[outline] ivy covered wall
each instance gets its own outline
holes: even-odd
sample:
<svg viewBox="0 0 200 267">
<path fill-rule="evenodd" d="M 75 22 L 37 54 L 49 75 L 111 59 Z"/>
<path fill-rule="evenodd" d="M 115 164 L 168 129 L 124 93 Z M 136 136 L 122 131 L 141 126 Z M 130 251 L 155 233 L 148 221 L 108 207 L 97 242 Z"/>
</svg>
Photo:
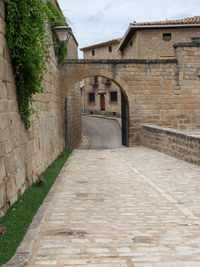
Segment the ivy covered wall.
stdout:
<svg viewBox="0 0 200 267">
<path fill-rule="evenodd" d="M 48 47 L 46 41 L 42 38 L 37 29 L 33 29 L 28 23 L 31 21 L 35 27 L 37 25 L 33 23 L 35 11 L 42 12 L 47 12 L 40 0 L 12 0 L 13 5 L 7 6 L 6 13 L 3 6 L 6 4 L 0 1 L 0 103 L 0 216 L 2 216 L 11 204 L 15 202 L 24 191 L 37 177 L 58 155 L 64 148 L 64 125 L 59 86 L 59 66 L 55 51 L 53 46 Z M 46 38 L 50 43 L 54 42 L 52 33 L 46 30 L 43 26 L 39 25 L 41 33 L 45 34 Z M 23 4 L 26 11 L 22 21 L 15 4 L 18 3 L 23 10 Z M 17 25 L 11 23 L 9 27 L 5 20 L 9 12 L 10 22 L 15 15 L 14 20 L 19 20 Z M 33 8 L 31 12 L 33 17 L 29 17 L 27 12 L 30 3 L 37 3 L 37 7 Z M 38 46 L 34 37 L 40 36 L 43 47 Z M 36 13 L 37 20 L 43 23 L 43 18 L 39 18 Z M 20 34 L 24 36 L 26 40 L 22 42 Z M 16 41 L 12 38 L 16 35 Z M 41 55 L 37 55 L 38 51 L 40 51 Z M 21 57 L 21 53 L 24 53 L 24 57 Z M 25 116 L 28 120 L 22 120 Z M 41 72 L 38 71 L 38 65 Z M 40 11 L 37 9 L 41 7 Z"/>
</svg>

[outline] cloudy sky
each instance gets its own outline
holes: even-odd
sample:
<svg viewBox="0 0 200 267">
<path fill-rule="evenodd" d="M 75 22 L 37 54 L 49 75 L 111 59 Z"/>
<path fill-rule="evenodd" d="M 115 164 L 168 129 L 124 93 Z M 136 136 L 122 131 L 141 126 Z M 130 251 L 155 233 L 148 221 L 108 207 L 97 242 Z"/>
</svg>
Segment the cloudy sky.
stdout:
<svg viewBox="0 0 200 267">
<path fill-rule="evenodd" d="M 75 36 L 79 44 L 79 48 L 91 45 L 120 37 L 122 37 L 127 29 L 130 22 L 136 21 L 138 22 L 171 19 L 176 19 L 194 16 L 200 16 L 200 0 L 124 0 L 58 0 L 61 8 L 64 14 L 69 20 Z"/>
</svg>

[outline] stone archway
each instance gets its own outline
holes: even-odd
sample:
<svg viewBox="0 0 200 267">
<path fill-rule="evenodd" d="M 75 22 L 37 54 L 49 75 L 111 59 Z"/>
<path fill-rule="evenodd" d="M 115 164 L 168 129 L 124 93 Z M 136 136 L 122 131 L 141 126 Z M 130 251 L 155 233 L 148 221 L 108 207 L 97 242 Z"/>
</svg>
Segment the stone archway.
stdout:
<svg viewBox="0 0 200 267">
<path fill-rule="evenodd" d="M 64 100 L 66 99 L 66 96 L 73 90 L 75 90 L 73 85 L 80 81 L 87 78 L 96 76 L 105 78 L 110 80 L 116 84 L 119 88 L 122 96 L 123 102 L 121 106 L 121 111 L 123 112 L 122 121 L 122 144 L 126 146 L 129 146 L 129 134 L 128 136 L 129 130 L 129 116 L 128 93 L 128 86 L 124 79 L 119 76 L 113 67 L 111 71 L 104 68 L 100 68 L 96 66 L 92 64 L 88 67 L 87 65 L 87 68 L 82 65 L 82 68 L 75 66 L 70 65 L 69 68 L 65 68 L 60 70 L 60 83 L 62 103 L 64 104 Z M 70 117 L 70 112 L 67 112 Z M 65 140 L 69 139 L 68 138 L 67 139 L 65 135 Z M 69 127 L 65 127 L 65 129 L 69 128 Z M 65 116 L 65 121 L 67 121 L 66 118 Z M 65 101 L 65 105 L 66 105 L 66 101 Z M 72 116 L 75 114 L 71 115 Z M 65 131 L 66 134 L 66 130 Z"/>
</svg>

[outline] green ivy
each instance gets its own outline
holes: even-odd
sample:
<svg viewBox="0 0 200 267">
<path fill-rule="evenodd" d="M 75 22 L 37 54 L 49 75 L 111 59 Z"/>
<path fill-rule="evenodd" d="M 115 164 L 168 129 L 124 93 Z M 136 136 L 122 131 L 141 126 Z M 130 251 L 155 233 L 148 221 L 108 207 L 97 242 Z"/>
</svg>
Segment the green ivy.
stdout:
<svg viewBox="0 0 200 267">
<path fill-rule="evenodd" d="M 54 6 L 52 2 L 48 0 L 46 4 L 43 0 L 3 0 L 6 8 L 6 14 L 7 32 L 6 36 L 8 41 L 12 62 L 17 90 L 18 101 L 19 105 L 19 111 L 24 122 L 26 129 L 30 129 L 30 117 L 34 112 L 32 107 L 33 99 L 33 95 L 39 93 L 43 92 L 42 83 L 44 75 L 47 71 L 46 63 L 47 63 L 50 57 L 50 51 L 48 41 L 47 21 L 54 22 L 64 21 L 65 20 L 60 11 Z M 57 38 L 55 50 L 58 63 L 62 64 L 66 56 L 66 47 L 62 47 L 62 46 Z M 54 35 L 54 41 L 56 38 Z"/>
</svg>

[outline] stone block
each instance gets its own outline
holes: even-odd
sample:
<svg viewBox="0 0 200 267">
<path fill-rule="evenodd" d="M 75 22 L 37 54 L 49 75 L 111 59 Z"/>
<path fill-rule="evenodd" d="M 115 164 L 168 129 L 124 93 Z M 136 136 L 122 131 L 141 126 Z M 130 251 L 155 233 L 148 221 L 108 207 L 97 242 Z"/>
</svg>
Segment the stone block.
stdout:
<svg viewBox="0 0 200 267">
<path fill-rule="evenodd" d="M 4 142 L 0 142 L 0 158 L 4 156 L 5 155 L 5 151 Z"/>
<path fill-rule="evenodd" d="M 15 139 L 11 139 L 7 141 L 4 143 L 4 146 L 5 154 L 8 154 L 15 150 L 17 146 L 16 140 Z"/>
<path fill-rule="evenodd" d="M 1 184 L 6 175 L 5 168 L 4 158 L 0 158 L 0 182 Z"/>
<path fill-rule="evenodd" d="M 1 32 L 4 36 L 5 34 L 6 25 L 3 19 L 2 18 L 1 16 L 0 18 L 0 34 Z"/>
<path fill-rule="evenodd" d="M 22 157 L 25 157 L 25 155 L 21 155 L 23 154 L 19 152 L 21 152 L 20 149 L 17 149 L 15 150 L 10 154 L 6 156 L 5 157 L 5 164 L 6 172 L 7 176 L 14 173 L 20 168 L 21 164 L 23 164 L 24 161 Z"/>
<path fill-rule="evenodd" d="M 17 191 L 15 181 L 15 176 L 13 175 L 8 175 L 10 176 L 6 176 L 5 181 L 7 196 L 7 198 L 10 202 L 12 198 L 16 195 L 17 195 Z"/>
<path fill-rule="evenodd" d="M 0 99 L 0 113 L 7 113 L 8 111 L 8 106 L 9 108 L 8 104 L 8 100 L 6 99 Z"/>
<path fill-rule="evenodd" d="M 6 203 L 7 198 L 6 193 L 6 187 L 4 182 L 0 182 L 0 210 L 3 208 Z"/>
<path fill-rule="evenodd" d="M 6 99 L 7 97 L 7 92 L 6 83 L 4 83 L 4 82 L 0 80 L 0 99 Z"/>
<path fill-rule="evenodd" d="M 36 159 L 32 158 L 28 160 L 26 164 L 27 180 L 28 178 L 29 184 L 30 186 L 34 180 L 34 178 L 36 167 L 35 160 Z"/>
<path fill-rule="evenodd" d="M 17 97 L 16 88 L 15 84 L 9 82 L 8 81 L 6 85 L 7 91 L 7 95 L 8 99 L 13 99 L 11 100 L 15 99 L 16 101 Z"/>
</svg>

